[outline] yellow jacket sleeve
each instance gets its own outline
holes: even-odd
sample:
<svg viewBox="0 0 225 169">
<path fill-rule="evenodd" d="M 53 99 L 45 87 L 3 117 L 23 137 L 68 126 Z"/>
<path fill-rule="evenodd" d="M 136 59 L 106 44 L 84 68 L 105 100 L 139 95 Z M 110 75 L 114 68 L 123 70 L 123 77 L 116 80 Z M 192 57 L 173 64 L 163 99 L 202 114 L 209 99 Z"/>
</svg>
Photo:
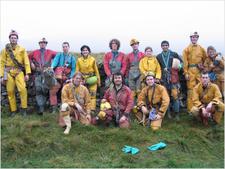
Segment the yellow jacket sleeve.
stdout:
<svg viewBox="0 0 225 169">
<path fill-rule="evenodd" d="M 200 88 L 200 84 L 199 84 L 193 88 L 193 98 L 192 96 L 193 104 L 194 106 L 200 108 L 202 107 L 202 102 L 200 100 L 200 96 L 201 92 L 199 88 Z"/>
<path fill-rule="evenodd" d="M 24 48 L 23 52 L 24 60 L 24 65 L 26 74 L 30 74 L 31 72 L 30 63 L 27 52 L 26 52 Z"/>
<path fill-rule="evenodd" d="M 148 86 L 147 86 L 143 88 L 138 96 L 137 102 L 137 106 L 141 108 L 142 106 L 146 106 L 146 95 Z"/>
<path fill-rule="evenodd" d="M 101 83 L 99 71 L 96 63 L 96 60 L 94 60 L 94 67 L 95 73 L 97 77 L 98 81 L 98 86 L 101 86 Z"/>
<path fill-rule="evenodd" d="M 170 99 L 166 89 L 164 86 L 161 86 L 160 90 L 161 90 L 162 95 L 161 106 L 160 106 L 158 114 L 162 116 L 165 116 L 165 114 L 167 110 L 170 103 Z"/>
<path fill-rule="evenodd" d="M 75 72 L 80 72 L 80 59 L 78 57 L 76 65 L 76 69 Z"/>
<path fill-rule="evenodd" d="M 161 79 L 161 68 L 159 63 L 155 57 L 155 59 L 157 64 L 156 67 L 156 77 L 157 79 Z"/>
<path fill-rule="evenodd" d="M 6 52 L 4 48 L 1 52 L 0 57 L 0 64 L 1 62 L 0 69 L 0 77 L 3 77 L 4 73 L 4 71 L 6 60 Z"/>
<path fill-rule="evenodd" d="M 143 75 L 146 73 L 144 69 L 144 64 L 143 66 L 144 62 L 144 58 L 146 57 L 144 57 L 140 60 L 139 67 L 140 73 Z"/>
<path fill-rule="evenodd" d="M 187 74 L 188 72 L 188 54 L 189 56 L 188 48 L 186 48 L 185 50 L 184 48 L 183 55 L 183 68 L 184 74 Z"/>
</svg>

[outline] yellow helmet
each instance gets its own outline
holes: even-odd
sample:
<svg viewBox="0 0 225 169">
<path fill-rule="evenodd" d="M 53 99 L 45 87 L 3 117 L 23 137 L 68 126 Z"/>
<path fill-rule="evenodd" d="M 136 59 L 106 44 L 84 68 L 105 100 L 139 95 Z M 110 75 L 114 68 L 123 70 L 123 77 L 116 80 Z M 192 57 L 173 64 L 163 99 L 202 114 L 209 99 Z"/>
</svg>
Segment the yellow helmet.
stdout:
<svg viewBox="0 0 225 169">
<path fill-rule="evenodd" d="M 103 102 L 105 103 L 101 103 L 100 108 L 100 110 L 106 110 L 111 109 L 111 106 L 109 102 Z"/>
<path fill-rule="evenodd" d="M 139 41 L 138 40 L 133 38 L 132 40 L 131 38 L 130 45 L 131 46 L 135 44 L 139 44 Z"/>
<path fill-rule="evenodd" d="M 104 120 L 106 117 L 106 113 L 104 111 L 100 111 L 97 116 L 102 120 Z"/>
</svg>

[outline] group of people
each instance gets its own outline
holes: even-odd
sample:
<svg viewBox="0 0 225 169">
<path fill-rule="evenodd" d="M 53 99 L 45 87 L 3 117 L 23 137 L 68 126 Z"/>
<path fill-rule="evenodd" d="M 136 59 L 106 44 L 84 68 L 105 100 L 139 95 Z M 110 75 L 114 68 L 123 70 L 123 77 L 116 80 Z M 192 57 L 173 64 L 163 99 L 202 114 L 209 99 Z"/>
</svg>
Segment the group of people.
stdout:
<svg viewBox="0 0 225 169">
<path fill-rule="evenodd" d="M 46 49 L 48 41 L 43 37 L 39 42 L 40 49 L 33 51 L 28 55 L 25 49 L 17 44 L 18 38 L 18 33 L 12 29 L 9 35 L 9 39 L 10 43 L 2 50 L 0 58 L 1 64 L 0 75 L 1 83 L 6 85 L 10 108 L 10 116 L 15 116 L 17 109 L 15 94 L 15 88 L 16 86 L 20 94 L 21 102 L 21 112 L 24 117 L 27 113 L 27 95 L 26 82 L 32 77 L 35 83 L 36 99 L 38 110 L 38 114 L 43 115 L 48 95 L 53 113 L 58 111 L 58 94 L 61 94 L 61 103 L 59 117 L 59 124 L 66 127 L 65 134 L 69 133 L 71 126 L 71 121 L 78 120 L 85 125 L 103 123 L 108 126 L 112 122 L 122 128 L 129 128 L 131 124 L 130 114 L 133 112 L 138 121 L 144 125 L 149 125 L 154 131 L 161 127 L 162 120 L 167 112 L 169 118 L 174 118 L 179 121 L 180 105 L 180 101 L 179 97 L 181 89 L 180 78 L 180 71 L 183 70 L 184 76 L 187 82 L 187 112 L 201 119 L 206 126 L 210 118 L 218 124 L 221 120 L 224 110 L 223 95 L 224 97 L 224 59 L 216 50 L 213 46 L 208 46 L 207 51 L 197 43 L 199 36 L 197 32 L 191 33 L 190 38 L 191 44 L 182 52 L 183 59 L 175 52 L 169 49 L 169 42 L 164 40 L 161 43 L 162 52 L 155 57 L 152 47 L 146 47 L 144 53 L 139 51 L 139 41 L 131 38 L 130 45 L 133 51 L 127 55 L 120 51 L 120 41 L 117 39 L 112 39 L 109 43 L 110 52 L 108 52 L 104 55 L 103 62 L 104 69 L 107 79 L 101 79 L 95 58 L 91 54 L 91 50 L 89 46 L 85 45 L 81 46 L 81 55 L 78 59 L 69 51 L 70 47 L 68 42 L 62 42 L 63 52 L 58 52 Z M 102 99 L 99 112 L 96 111 L 96 100 L 97 88 L 101 86 L 101 80 L 105 80 L 105 92 Z"/>
</svg>

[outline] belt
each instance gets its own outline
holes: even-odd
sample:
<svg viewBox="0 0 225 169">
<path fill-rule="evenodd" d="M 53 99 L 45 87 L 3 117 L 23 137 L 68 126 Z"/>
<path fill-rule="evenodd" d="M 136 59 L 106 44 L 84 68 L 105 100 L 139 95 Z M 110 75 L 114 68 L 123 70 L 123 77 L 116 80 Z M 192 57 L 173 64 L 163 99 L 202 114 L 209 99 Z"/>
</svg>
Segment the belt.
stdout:
<svg viewBox="0 0 225 169">
<path fill-rule="evenodd" d="M 189 64 L 188 67 L 198 67 L 198 64 Z"/>
<path fill-rule="evenodd" d="M 82 73 L 84 77 L 85 76 L 94 76 L 96 74 L 94 73 Z"/>
</svg>

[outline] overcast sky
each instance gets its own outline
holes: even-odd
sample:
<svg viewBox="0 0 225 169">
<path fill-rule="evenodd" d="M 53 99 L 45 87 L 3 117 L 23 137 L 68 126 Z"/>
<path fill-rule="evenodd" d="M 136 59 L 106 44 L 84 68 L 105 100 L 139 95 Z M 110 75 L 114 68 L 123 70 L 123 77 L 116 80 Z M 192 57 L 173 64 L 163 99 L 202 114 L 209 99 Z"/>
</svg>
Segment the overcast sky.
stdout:
<svg viewBox="0 0 225 169">
<path fill-rule="evenodd" d="M 199 43 L 205 48 L 211 44 L 219 51 L 225 54 L 224 41 L 224 1 L 141 1 L 62 1 L 6 1 L 1 0 L 1 34 L 0 36 L 1 50 L 8 41 L 8 35 L 11 29 L 15 29 L 19 34 L 19 44 L 23 46 L 28 50 L 33 50 L 39 48 L 38 41 L 44 36 L 49 42 L 47 47 L 54 50 L 61 51 L 61 45 L 63 41 L 69 41 L 72 51 L 80 52 L 80 47 L 85 44 L 90 46 L 93 52 L 104 52 L 109 51 L 108 42 L 113 38 L 118 38 L 121 42 L 121 51 L 126 53 L 131 51 L 129 44 L 130 38 L 137 38 L 140 42 L 140 50 L 143 51 L 146 46 L 152 46 L 155 54 L 161 52 L 160 44 L 162 40 L 169 40 L 171 49 L 181 54 L 183 49 L 190 43 L 189 34 L 195 30 L 200 34 Z"/>
</svg>

